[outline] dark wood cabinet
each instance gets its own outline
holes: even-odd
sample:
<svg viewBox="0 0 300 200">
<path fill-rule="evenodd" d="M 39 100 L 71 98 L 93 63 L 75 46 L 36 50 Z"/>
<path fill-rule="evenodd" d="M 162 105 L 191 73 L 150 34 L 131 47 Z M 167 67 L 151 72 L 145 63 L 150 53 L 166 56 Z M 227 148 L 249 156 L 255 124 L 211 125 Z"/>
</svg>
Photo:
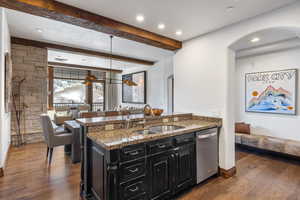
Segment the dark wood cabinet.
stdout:
<svg viewBox="0 0 300 200">
<path fill-rule="evenodd" d="M 140 195 L 145 194 L 146 190 L 146 181 L 145 177 L 142 177 L 135 180 L 132 180 L 128 182 L 124 183 L 120 185 L 120 193 L 119 191 L 120 196 L 120 200 L 128 200 L 136 197 Z"/>
<path fill-rule="evenodd" d="M 140 195 L 137 196 L 129 199 L 130 200 L 147 200 L 147 196 L 145 192 L 144 194 Z"/>
<path fill-rule="evenodd" d="M 160 154 L 149 158 L 148 161 L 148 185 L 149 199 L 153 200 L 162 199 L 166 199 L 166 198 L 171 196 L 172 194 L 173 182 L 174 172 L 174 160 L 175 156 L 172 152 L 168 152 L 166 153 Z"/>
<path fill-rule="evenodd" d="M 175 192 L 178 192 L 189 187 L 195 183 L 196 171 L 196 161 L 195 148 L 193 143 L 189 144 L 188 144 L 178 147 L 175 151 Z"/>
<path fill-rule="evenodd" d="M 146 167 L 145 162 L 146 164 L 146 159 L 144 158 L 142 159 L 133 161 L 133 162 L 126 163 L 122 163 L 120 164 L 119 175 L 119 179 L 121 183 L 126 182 L 129 180 L 145 175 L 146 171 Z"/>
<path fill-rule="evenodd" d="M 166 151 L 171 149 L 174 148 L 173 140 L 169 138 L 165 139 L 164 139 L 156 141 L 149 142 L 146 144 L 147 148 L 147 154 L 150 155 L 156 154 L 159 153 L 166 152 Z"/>
<path fill-rule="evenodd" d="M 95 147 L 95 146 L 91 148 L 90 170 L 90 172 L 89 176 L 91 192 L 93 193 L 93 195 L 100 199 L 104 199 L 104 179 L 101 177 L 104 177 L 104 171 L 106 171 L 104 168 L 104 163 L 105 165 L 104 158 L 104 154 L 100 151 Z"/>
<path fill-rule="evenodd" d="M 133 160 L 135 159 L 144 157 L 146 153 L 145 146 L 145 144 L 139 144 L 137 145 L 133 145 L 120 149 L 120 161 L 123 162 Z"/>
<path fill-rule="evenodd" d="M 86 171 L 87 173 L 85 182 L 86 184 L 86 194 L 93 199 L 100 200 L 155 200 L 170 199 L 174 194 L 195 184 L 196 184 L 196 165 L 195 142 L 195 133 L 172 137 L 164 139 L 129 146 L 119 149 L 111 150 L 107 150 L 88 138 L 86 150 L 87 154 L 86 161 Z"/>
</svg>

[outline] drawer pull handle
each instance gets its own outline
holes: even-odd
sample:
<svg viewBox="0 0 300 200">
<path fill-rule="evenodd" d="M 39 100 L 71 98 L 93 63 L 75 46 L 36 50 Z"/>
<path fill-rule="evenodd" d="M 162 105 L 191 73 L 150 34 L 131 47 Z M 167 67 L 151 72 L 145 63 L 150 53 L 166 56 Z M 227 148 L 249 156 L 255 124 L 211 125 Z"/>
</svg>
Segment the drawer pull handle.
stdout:
<svg viewBox="0 0 300 200">
<path fill-rule="evenodd" d="M 134 169 L 130 169 L 128 170 L 132 173 L 134 173 L 140 170 L 137 168 Z"/>
<path fill-rule="evenodd" d="M 139 154 L 140 153 L 136 150 L 137 151 L 133 151 L 129 152 L 129 156 L 130 155 L 134 156 Z"/>
<path fill-rule="evenodd" d="M 161 144 L 157 146 L 159 147 L 157 148 L 161 148 L 159 149 L 164 148 L 167 146 L 165 144 Z"/>
<path fill-rule="evenodd" d="M 139 188 L 137 185 L 135 188 L 129 189 L 130 192 L 136 192 Z"/>
</svg>

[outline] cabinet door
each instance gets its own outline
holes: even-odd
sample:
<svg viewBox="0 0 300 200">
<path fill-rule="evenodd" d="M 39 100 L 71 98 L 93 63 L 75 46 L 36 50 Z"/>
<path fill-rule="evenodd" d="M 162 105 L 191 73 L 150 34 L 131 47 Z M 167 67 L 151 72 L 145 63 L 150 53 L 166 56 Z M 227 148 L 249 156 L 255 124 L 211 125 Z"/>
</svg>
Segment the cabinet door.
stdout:
<svg viewBox="0 0 300 200">
<path fill-rule="evenodd" d="M 196 160 L 195 149 L 195 145 L 196 144 L 192 143 L 187 145 L 181 146 L 176 149 L 175 157 L 176 163 L 176 168 L 175 173 L 176 171 L 175 178 L 175 193 L 179 192 L 179 191 L 188 187 L 196 183 Z"/>
<path fill-rule="evenodd" d="M 92 146 L 89 152 L 90 153 L 89 158 L 90 164 L 89 177 L 88 175 L 90 186 L 91 192 L 92 192 L 94 196 L 96 196 L 97 199 L 104 199 L 104 195 L 105 191 L 104 187 L 105 181 L 104 183 L 105 178 L 104 174 L 105 165 L 104 160 L 104 153 L 102 152 L 94 146 Z"/>
<path fill-rule="evenodd" d="M 174 158 L 175 158 L 174 154 L 166 153 L 168 154 L 160 154 L 156 156 L 149 158 L 148 163 L 148 176 L 149 194 L 149 198 L 152 200 L 164 199 L 169 198 L 172 194 L 172 189 L 173 185 L 172 182 L 174 175 Z"/>
</svg>

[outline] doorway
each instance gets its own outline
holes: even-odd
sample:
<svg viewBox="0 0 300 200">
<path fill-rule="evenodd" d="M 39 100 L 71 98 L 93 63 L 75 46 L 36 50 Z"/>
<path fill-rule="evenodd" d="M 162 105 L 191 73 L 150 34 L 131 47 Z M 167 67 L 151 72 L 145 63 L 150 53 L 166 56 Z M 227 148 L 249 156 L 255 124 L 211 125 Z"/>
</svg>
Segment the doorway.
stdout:
<svg viewBox="0 0 300 200">
<path fill-rule="evenodd" d="M 168 113 L 173 113 L 174 111 L 174 75 L 172 75 L 168 77 L 167 82 L 167 102 L 168 100 L 167 105 Z"/>
</svg>

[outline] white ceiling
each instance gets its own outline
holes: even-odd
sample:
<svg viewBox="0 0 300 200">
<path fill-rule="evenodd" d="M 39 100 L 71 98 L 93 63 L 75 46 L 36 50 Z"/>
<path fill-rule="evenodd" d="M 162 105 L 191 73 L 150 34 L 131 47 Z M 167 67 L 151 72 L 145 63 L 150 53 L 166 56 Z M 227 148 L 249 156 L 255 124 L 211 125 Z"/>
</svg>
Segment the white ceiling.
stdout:
<svg viewBox="0 0 300 200">
<path fill-rule="evenodd" d="M 180 40 L 186 40 L 194 37 L 220 28 L 255 16 L 281 7 L 297 1 L 298 0 L 184 0 L 102 0 L 57 0 L 60 2 L 71 5 L 104 16 L 129 24 L 163 35 Z M 146 20 L 142 23 L 138 23 L 135 19 L 137 14 L 143 14 Z M 167 26 L 164 31 L 160 31 L 157 27 L 158 23 L 163 23 Z M 180 28 L 184 33 L 180 36 L 176 36 L 175 33 Z M 231 6 L 235 6 L 233 10 L 229 11 L 226 9 Z"/>
<path fill-rule="evenodd" d="M 130 24 L 164 35 L 181 40 L 185 40 L 190 38 L 248 18 L 271 10 L 290 3 L 294 2 L 295 0 L 225 0 L 221 1 L 217 0 L 190 0 L 187 2 L 176 0 L 166 0 L 157 2 L 141 0 L 112 0 L 108 1 L 100 0 L 87 0 L 83 1 L 75 0 L 58 0 L 61 2 L 69 4 Z M 69 46 L 91 50 L 105 52 L 109 52 L 110 48 L 110 41 L 109 35 L 69 24 L 12 10 L 7 10 L 8 22 L 11 35 L 17 37 Z M 113 49 L 114 54 L 154 61 L 158 61 L 170 56 L 174 56 L 174 52 L 154 47 L 114 36 Z M 68 59 L 67 63 L 109 68 L 109 63 L 106 58 L 102 58 L 59 51 L 52 49 L 49 53 L 49 61 L 55 61 L 55 57 L 59 57 Z M 259 33 L 262 40 L 258 45 L 292 37 L 291 33 L 287 30 L 279 30 L 275 36 L 271 36 L 266 33 Z M 113 68 L 123 70 L 141 67 L 142 65 L 116 61 L 113 61 Z M 235 47 L 237 50 L 252 47 L 249 40 L 253 35 L 238 42 Z M 139 25 L 135 20 L 136 13 L 142 13 L 145 17 L 145 22 Z M 158 31 L 156 25 L 161 22 L 165 23 L 167 28 L 163 31 Z M 177 29 L 182 29 L 183 35 L 177 38 L 174 33 Z M 226 11 L 227 6 L 234 6 L 235 8 L 230 12 Z M 36 30 L 41 29 L 41 33 Z"/>
<path fill-rule="evenodd" d="M 74 47 L 91 50 L 105 52 L 110 52 L 110 37 L 106 34 L 65 23 L 45 18 L 32 15 L 25 13 L 12 10 L 7 10 L 7 17 L 11 36 L 34 40 L 64 45 Z M 113 44 L 113 53 L 115 54 L 152 61 L 158 61 L 170 56 L 174 56 L 174 52 L 158 48 L 118 37 L 114 37 Z M 102 65 L 105 59 L 96 59 L 100 62 L 95 64 L 95 60 L 93 57 L 93 63 L 98 66 Z M 74 64 L 78 64 L 76 55 L 73 59 L 68 60 Z M 121 65 L 133 64 L 121 62 L 115 62 Z M 42 33 L 38 32 L 37 29 L 41 29 Z"/>
<path fill-rule="evenodd" d="M 276 42 L 271 44 L 259 46 L 258 47 L 241 50 L 236 53 L 236 58 L 242 58 L 251 56 L 260 55 L 276 52 L 280 51 L 284 51 L 290 49 L 300 48 L 300 39 L 298 38 L 293 38 L 295 39 L 290 39 Z"/>
<path fill-rule="evenodd" d="M 275 28 L 263 30 L 249 35 L 242 38 L 231 46 L 231 48 L 237 51 L 262 46 L 266 46 L 264 45 L 275 43 L 279 41 L 282 41 L 294 38 L 300 36 L 300 30 L 296 28 L 289 28 L 283 27 L 281 28 Z M 260 40 L 259 42 L 253 43 L 250 41 L 254 38 L 259 38 Z"/>
<path fill-rule="evenodd" d="M 230 48 L 236 51 L 237 58 L 248 57 L 248 56 L 257 55 L 278 51 L 284 50 L 292 48 L 300 47 L 300 28 L 289 28 L 283 27 L 281 28 L 273 28 L 260 31 L 249 35 L 242 38 L 231 46 Z M 259 38 L 260 40 L 259 42 L 253 43 L 250 41 L 254 38 Z"/>
<path fill-rule="evenodd" d="M 57 62 L 71 64 L 75 64 L 79 65 L 95 67 L 104 68 L 110 68 L 110 61 L 107 57 L 107 59 L 99 57 L 91 56 L 69 52 L 62 51 L 51 49 L 49 50 L 48 51 L 48 61 L 51 62 Z M 129 63 L 118 61 L 113 60 L 112 64 L 112 68 L 114 69 L 125 70 L 129 70 L 136 69 L 143 66 L 138 64 Z M 56 60 L 56 58 L 63 59 L 67 59 L 67 61 L 61 62 Z"/>
</svg>

